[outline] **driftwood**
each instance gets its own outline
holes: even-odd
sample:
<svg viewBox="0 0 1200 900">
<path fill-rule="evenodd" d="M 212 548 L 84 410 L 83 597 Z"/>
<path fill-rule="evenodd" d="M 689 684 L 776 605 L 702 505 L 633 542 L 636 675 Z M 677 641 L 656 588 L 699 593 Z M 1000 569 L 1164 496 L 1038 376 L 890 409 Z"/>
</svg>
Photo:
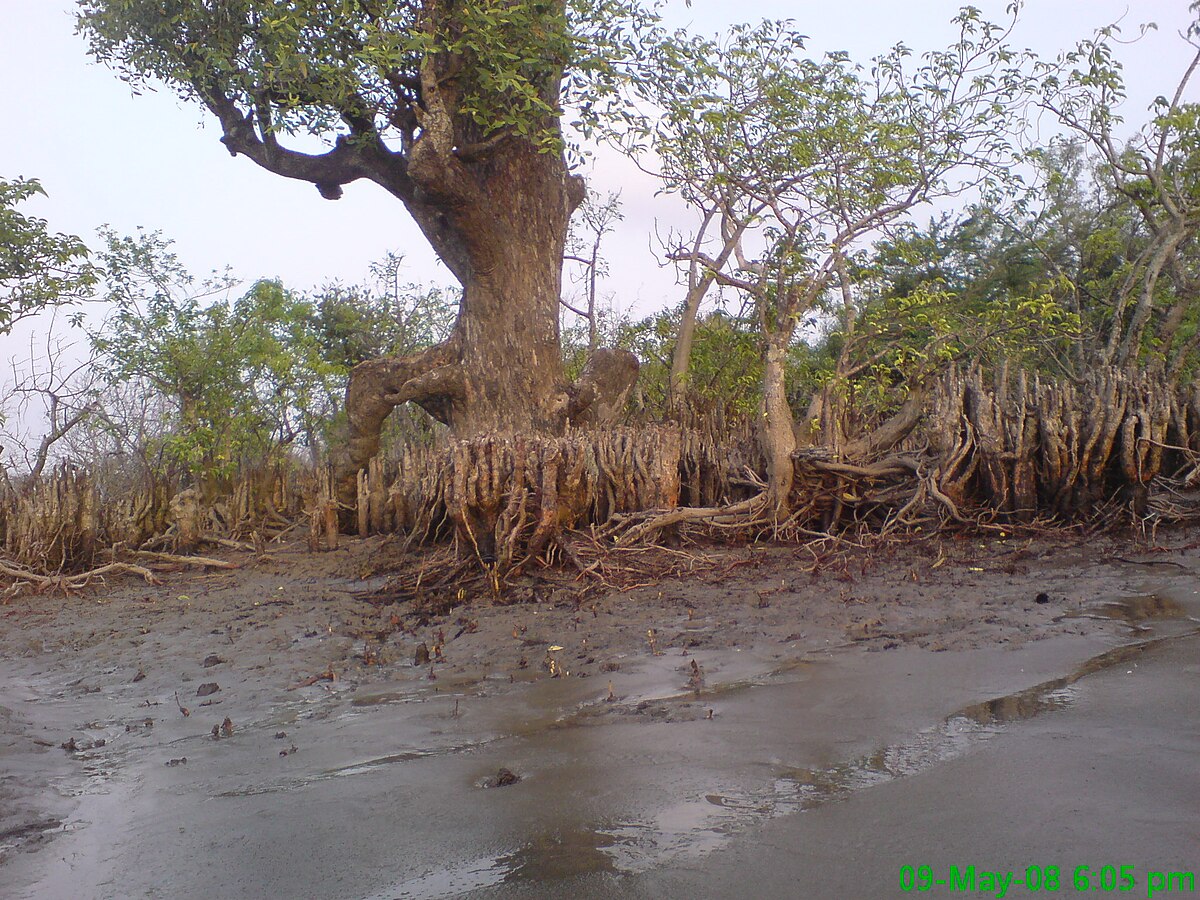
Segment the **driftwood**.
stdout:
<svg viewBox="0 0 1200 900">
<path fill-rule="evenodd" d="M 240 568 L 240 564 L 225 560 L 191 554 L 177 554 L 139 550 L 126 552 L 136 558 L 159 563 L 166 563 L 187 566 L 197 566 L 230 570 Z"/>
</svg>

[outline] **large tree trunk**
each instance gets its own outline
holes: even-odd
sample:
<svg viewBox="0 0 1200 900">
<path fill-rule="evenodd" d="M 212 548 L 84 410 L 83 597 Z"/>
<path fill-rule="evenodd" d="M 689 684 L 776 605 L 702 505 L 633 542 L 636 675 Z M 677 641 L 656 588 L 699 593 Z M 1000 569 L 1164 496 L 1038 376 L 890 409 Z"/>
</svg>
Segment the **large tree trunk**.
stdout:
<svg viewBox="0 0 1200 900">
<path fill-rule="evenodd" d="M 460 343 L 461 393 L 450 398 L 448 423 L 456 437 L 470 437 L 487 432 L 560 434 L 566 418 L 566 383 L 559 339 L 559 305 L 562 259 L 569 210 L 561 196 L 543 206 L 533 198 L 522 198 L 516 184 L 510 184 L 511 207 L 528 206 L 504 211 L 511 220 L 496 253 L 495 266 L 488 271 L 475 271 L 465 286 L 456 334 Z"/>
</svg>

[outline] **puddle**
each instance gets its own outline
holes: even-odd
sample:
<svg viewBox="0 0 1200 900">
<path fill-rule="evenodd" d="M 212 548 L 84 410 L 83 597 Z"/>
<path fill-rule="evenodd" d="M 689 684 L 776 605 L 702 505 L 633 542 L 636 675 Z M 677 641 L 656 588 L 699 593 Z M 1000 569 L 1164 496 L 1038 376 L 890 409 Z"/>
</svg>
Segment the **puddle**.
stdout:
<svg viewBox="0 0 1200 900">
<path fill-rule="evenodd" d="M 603 872 L 617 873 L 617 861 L 610 851 L 618 842 L 617 837 L 604 831 L 579 828 L 538 835 L 514 853 L 498 858 L 496 868 L 503 872 L 502 881 L 515 882 L 551 883 L 569 877 Z"/>
<path fill-rule="evenodd" d="M 632 842 L 631 836 L 619 833 L 632 830 L 627 826 L 611 830 L 576 828 L 541 833 L 513 852 L 495 857 L 475 859 L 405 881 L 369 897 L 364 900 L 427 900 L 431 898 L 458 896 L 479 889 L 506 883 L 521 883 L 542 885 L 548 888 L 573 878 L 599 874 L 616 874 L 628 870 L 622 863 L 621 848 Z"/>
<path fill-rule="evenodd" d="M 428 701 L 428 697 L 420 694 L 412 689 L 404 691 L 392 691 L 361 696 L 356 696 L 351 699 L 351 706 L 355 708 L 381 706 L 394 704 L 418 703 Z"/>
<path fill-rule="evenodd" d="M 485 858 L 449 866 L 403 882 L 379 892 L 366 896 L 363 900 L 415 900 L 421 898 L 455 897 L 479 889 L 499 884 L 503 879 L 503 872 L 497 869 L 495 858 Z"/>
<path fill-rule="evenodd" d="M 1145 623 L 1162 620 L 1181 619 L 1190 619 L 1195 620 L 1181 604 L 1167 596 L 1154 593 L 1127 597 L 1090 606 L 1066 614 L 1059 619 L 1074 618 L 1088 618 L 1125 623 L 1137 631 L 1147 631 Z"/>
<path fill-rule="evenodd" d="M 920 733 L 911 740 L 884 748 L 870 755 L 818 771 L 794 771 L 782 773 L 785 779 L 794 783 L 799 807 L 809 809 L 861 789 L 922 772 L 937 764 L 959 757 L 980 741 L 989 739 L 1007 725 L 1070 706 L 1077 695 L 1075 684 L 1085 677 L 1134 660 L 1156 647 L 1180 637 L 1198 634 L 1200 629 L 1184 635 L 1175 635 L 1115 648 L 1087 660 L 1068 675 L 1045 682 L 1022 691 L 962 708 L 931 729 Z"/>
<path fill-rule="evenodd" d="M 359 775 L 391 765 L 448 754 L 465 752 L 484 745 L 489 742 L 484 739 L 433 749 L 414 749 L 328 770 L 312 780 Z"/>
</svg>

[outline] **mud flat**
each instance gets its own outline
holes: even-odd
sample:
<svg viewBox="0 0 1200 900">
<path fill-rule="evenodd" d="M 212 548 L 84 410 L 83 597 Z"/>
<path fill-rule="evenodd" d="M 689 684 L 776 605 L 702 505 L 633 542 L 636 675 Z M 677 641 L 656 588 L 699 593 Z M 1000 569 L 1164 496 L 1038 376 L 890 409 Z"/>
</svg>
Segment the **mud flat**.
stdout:
<svg viewBox="0 0 1200 900">
<path fill-rule="evenodd" d="M 1179 532 L 1154 549 L 1110 539 L 1031 541 L 1006 536 L 865 549 L 813 574 L 802 547 L 727 550 L 686 577 L 577 601 L 564 591 L 510 607 L 477 597 L 435 619 L 364 599 L 391 548 L 374 540 L 319 556 L 289 546 L 220 575 L 171 574 L 161 588 L 123 582 L 73 597 L 21 596 L 0 607 L 0 895 L 7 897 L 235 897 L 404 898 L 464 896 L 696 897 L 757 896 L 899 896 L 900 865 L 1024 869 L 1031 864 L 1200 868 L 1198 752 L 1200 748 L 1200 563 L 1191 533 Z"/>
</svg>

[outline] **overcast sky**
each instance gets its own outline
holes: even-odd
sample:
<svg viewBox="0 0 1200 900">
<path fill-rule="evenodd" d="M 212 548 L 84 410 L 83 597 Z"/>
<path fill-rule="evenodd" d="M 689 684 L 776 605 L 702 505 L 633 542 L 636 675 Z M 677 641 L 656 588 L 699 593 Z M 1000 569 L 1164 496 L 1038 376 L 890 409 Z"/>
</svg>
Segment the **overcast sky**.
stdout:
<svg viewBox="0 0 1200 900">
<path fill-rule="evenodd" d="M 400 204 L 381 189 L 362 181 L 348 186 L 340 202 L 323 201 L 313 186 L 272 176 L 242 157 L 232 159 L 219 142 L 219 131 L 198 107 L 180 102 L 167 90 L 136 97 L 105 68 L 91 62 L 74 30 L 71 0 L 0 0 L 0 123 L 0 177 L 38 177 L 51 196 L 25 207 L 48 219 L 53 230 L 76 233 L 95 244 L 95 228 L 106 223 L 125 234 L 140 226 L 161 230 L 176 241 L 181 259 L 198 274 L 229 265 L 243 278 L 278 277 L 301 290 L 334 279 L 361 281 L 368 263 L 393 250 L 407 255 L 407 279 L 449 282 Z M 792 17 L 809 37 L 813 54 L 841 48 L 862 63 L 901 39 L 917 51 L 946 45 L 955 35 L 949 21 L 960 5 L 952 0 L 739 0 L 694 0 L 690 9 L 673 0 L 671 13 L 707 33 L 739 20 Z M 1136 122 L 1155 95 L 1171 89 L 1191 54 L 1177 33 L 1189 23 L 1188 0 L 1030 0 L 1013 42 L 1051 56 L 1101 25 L 1123 18 L 1125 36 L 1135 36 L 1142 21 L 1158 21 L 1161 30 L 1122 51 L 1132 91 L 1125 117 Z M 658 267 L 651 238 L 656 224 L 676 222 L 677 213 L 631 165 L 610 153 L 597 162 L 589 183 L 597 193 L 624 188 L 625 223 L 605 249 L 614 266 L 608 289 L 619 296 L 620 305 L 646 312 L 680 300 L 670 273 Z M 988 17 L 1002 20 L 1007 0 L 975 0 Z"/>
</svg>

